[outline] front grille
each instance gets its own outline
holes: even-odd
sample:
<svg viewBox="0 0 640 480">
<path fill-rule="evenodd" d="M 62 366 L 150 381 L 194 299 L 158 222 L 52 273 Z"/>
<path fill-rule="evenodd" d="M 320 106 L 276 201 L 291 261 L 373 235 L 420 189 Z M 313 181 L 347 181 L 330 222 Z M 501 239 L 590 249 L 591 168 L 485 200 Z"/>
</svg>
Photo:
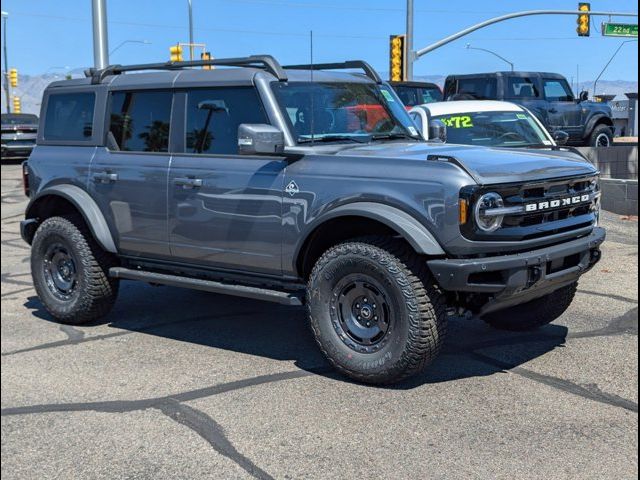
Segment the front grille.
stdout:
<svg viewBox="0 0 640 480">
<path fill-rule="evenodd" d="M 521 208 L 519 212 L 506 215 L 500 228 L 494 232 L 483 232 L 474 226 L 463 228 L 463 233 L 466 237 L 476 240 L 487 240 L 508 241 L 533 239 L 579 229 L 593 225 L 596 218 L 595 207 L 599 199 L 599 188 L 596 175 L 571 179 L 555 180 L 522 185 L 513 185 L 490 187 L 474 193 L 471 202 L 475 202 L 484 193 L 491 191 L 499 193 L 503 199 L 505 208 Z M 575 203 L 570 202 L 575 198 Z"/>
</svg>

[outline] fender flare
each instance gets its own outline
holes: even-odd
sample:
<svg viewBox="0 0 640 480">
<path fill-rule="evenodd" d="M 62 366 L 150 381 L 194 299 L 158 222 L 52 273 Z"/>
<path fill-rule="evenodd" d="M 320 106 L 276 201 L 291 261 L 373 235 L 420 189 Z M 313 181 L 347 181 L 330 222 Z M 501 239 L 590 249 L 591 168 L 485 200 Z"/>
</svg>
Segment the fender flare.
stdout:
<svg viewBox="0 0 640 480">
<path fill-rule="evenodd" d="M 36 218 L 34 208 L 41 199 L 47 196 L 57 196 L 63 198 L 73 204 L 77 210 L 81 213 L 94 238 L 105 251 L 112 253 L 117 253 L 117 249 L 112 235 L 105 218 L 97 204 L 89 194 L 78 186 L 67 184 L 61 184 L 48 187 L 40 191 L 29 203 L 26 210 L 25 219 Z"/>
<path fill-rule="evenodd" d="M 596 113 L 589 119 L 585 127 L 583 138 L 589 137 L 592 133 L 595 126 L 600 120 L 605 119 L 610 121 L 605 123 L 609 126 L 613 126 L 613 122 L 610 117 L 603 113 Z"/>
<path fill-rule="evenodd" d="M 329 220 L 341 217 L 354 216 L 363 217 L 378 221 L 392 229 L 400 235 L 420 254 L 431 255 L 445 255 L 444 251 L 429 230 L 411 215 L 395 207 L 375 202 L 354 202 L 337 207 L 322 215 L 311 224 L 304 238 L 299 245 L 294 258 L 298 258 L 300 251 L 315 230 Z"/>
</svg>

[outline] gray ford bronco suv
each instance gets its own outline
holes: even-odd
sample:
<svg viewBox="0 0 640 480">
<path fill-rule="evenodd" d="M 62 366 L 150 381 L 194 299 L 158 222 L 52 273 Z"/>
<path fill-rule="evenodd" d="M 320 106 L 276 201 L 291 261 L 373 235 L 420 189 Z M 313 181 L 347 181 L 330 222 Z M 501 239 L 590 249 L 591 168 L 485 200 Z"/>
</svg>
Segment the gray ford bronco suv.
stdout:
<svg viewBox="0 0 640 480">
<path fill-rule="evenodd" d="M 270 56 L 112 67 L 87 72 L 88 78 L 52 83 L 44 93 L 37 145 L 22 171 L 29 200 L 21 235 L 31 246 L 31 269 L 36 292 L 49 313 L 62 323 L 81 324 L 105 316 L 114 304 L 121 278 L 183 287 L 307 307 L 316 342 L 334 367 L 351 378 L 372 384 L 402 380 L 429 364 L 441 350 L 448 316 L 473 311 L 498 329 L 527 330 L 552 322 L 568 308 L 575 294 L 578 278 L 598 261 L 605 232 L 597 226 L 599 206 L 598 172 L 588 163 L 549 151 L 522 151 L 428 143 L 422 139 L 393 89 L 365 62 L 282 67 Z"/>
</svg>

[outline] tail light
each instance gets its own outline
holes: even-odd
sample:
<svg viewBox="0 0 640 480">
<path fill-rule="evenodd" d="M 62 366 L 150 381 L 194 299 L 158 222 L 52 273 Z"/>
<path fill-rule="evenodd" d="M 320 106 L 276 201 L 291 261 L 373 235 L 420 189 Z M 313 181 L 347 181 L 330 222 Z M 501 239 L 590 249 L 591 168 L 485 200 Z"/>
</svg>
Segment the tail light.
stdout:
<svg viewBox="0 0 640 480">
<path fill-rule="evenodd" d="M 26 160 L 22 164 L 22 175 L 23 189 L 24 193 L 28 198 L 30 195 L 29 180 L 28 165 Z"/>
</svg>

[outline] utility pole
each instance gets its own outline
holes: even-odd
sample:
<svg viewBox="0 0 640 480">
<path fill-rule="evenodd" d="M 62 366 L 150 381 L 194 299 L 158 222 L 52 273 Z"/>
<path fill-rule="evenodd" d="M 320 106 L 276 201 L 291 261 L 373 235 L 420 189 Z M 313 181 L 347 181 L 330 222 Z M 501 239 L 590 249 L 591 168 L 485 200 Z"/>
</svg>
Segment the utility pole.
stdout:
<svg viewBox="0 0 640 480">
<path fill-rule="evenodd" d="M 10 114 L 10 102 L 9 79 L 8 57 L 7 36 L 7 24 L 8 12 L 2 11 L 3 30 L 4 52 L 4 80 L 5 84 L 6 106 L 6 112 Z"/>
<path fill-rule="evenodd" d="M 107 21 L 106 4 L 106 0 L 92 0 L 93 35 L 94 68 L 103 69 L 109 65 L 108 40 Z"/>
<path fill-rule="evenodd" d="M 406 23 L 406 74 L 408 82 L 413 80 L 413 65 L 415 56 L 413 51 L 414 39 L 414 0 L 407 0 Z"/>
<path fill-rule="evenodd" d="M 193 25 L 192 4 L 192 0 L 188 0 L 189 18 L 189 41 L 190 47 L 189 45 L 190 53 L 190 60 L 193 61 L 194 59 L 194 46 Z"/>
</svg>

